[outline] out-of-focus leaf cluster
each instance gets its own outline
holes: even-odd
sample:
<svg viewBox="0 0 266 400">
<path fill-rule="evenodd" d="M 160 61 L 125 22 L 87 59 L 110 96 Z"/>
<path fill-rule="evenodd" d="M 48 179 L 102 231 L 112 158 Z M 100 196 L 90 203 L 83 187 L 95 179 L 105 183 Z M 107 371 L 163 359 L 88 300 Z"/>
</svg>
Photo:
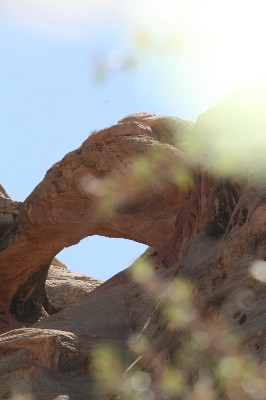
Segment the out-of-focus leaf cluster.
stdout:
<svg viewBox="0 0 266 400">
<path fill-rule="evenodd" d="M 144 329 L 136 333 L 129 339 L 126 353 L 130 355 L 131 363 L 110 344 L 95 354 L 96 366 L 96 377 L 101 393 L 108 393 L 115 398 L 127 399 L 160 400 L 262 400 L 266 398 L 266 368 L 245 351 L 240 338 L 223 317 L 215 321 L 202 313 L 197 306 L 194 284 L 181 277 L 165 280 L 156 271 L 151 261 L 151 256 L 134 265 L 132 277 L 156 303 L 154 313 L 160 316 L 163 328 L 154 339 L 149 330 L 153 322 L 153 314 Z M 266 126 L 264 117 L 256 118 L 257 114 L 262 109 L 255 106 L 249 108 L 250 101 L 241 105 L 237 96 L 200 119 L 195 129 L 192 140 L 186 149 L 191 156 L 199 157 L 207 172 L 216 176 L 248 175 L 255 174 L 259 179 L 265 163 L 260 163 L 264 149 L 263 145 L 259 148 L 260 139 Z M 131 199 L 146 191 L 163 184 L 170 184 L 184 192 L 192 186 L 193 175 L 186 163 L 178 162 L 174 163 L 172 158 L 159 151 L 144 156 L 135 160 L 125 174 L 108 176 L 105 181 L 105 195 L 99 198 L 100 210 L 108 217 Z M 262 261 L 251 265 L 251 273 L 254 278 L 265 282 L 264 265 Z M 248 115 L 239 122 L 240 110 L 249 110 L 255 120 Z M 264 105 L 264 91 L 260 105 Z M 258 130 L 253 132 L 254 121 Z M 233 116 L 230 110 L 236 110 Z M 250 165 L 244 162 L 249 159 Z M 239 155 L 236 148 L 240 148 Z"/>
<path fill-rule="evenodd" d="M 145 289 L 147 293 L 156 299 L 157 305 L 155 312 L 160 314 L 160 318 L 164 321 L 164 330 L 156 338 L 149 336 L 149 327 L 131 336 L 128 341 L 127 349 L 133 361 L 129 366 L 121 354 L 121 350 L 110 344 L 98 349 L 95 354 L 96 376 L 99 392 L 108 393 L 114 398 L 135 400 L 139 399 L 148 400 L 160 399 L 165 400 L 218 400 L 223 399 L 264 400 L 266 391 L 266 370 L 264 365 L 259 365 L 255 359 L 244 351 L 240 338 L 234 330 L 222 319 L 219 323 L 204 316 L 198 309 L 194 299 L 195 288 L 191 282 L 183 278 L 174 278 L 170 281 L 162 279 L 153 267 L 150 256 L 133 266 L 133 279 Z"/>
</svg>

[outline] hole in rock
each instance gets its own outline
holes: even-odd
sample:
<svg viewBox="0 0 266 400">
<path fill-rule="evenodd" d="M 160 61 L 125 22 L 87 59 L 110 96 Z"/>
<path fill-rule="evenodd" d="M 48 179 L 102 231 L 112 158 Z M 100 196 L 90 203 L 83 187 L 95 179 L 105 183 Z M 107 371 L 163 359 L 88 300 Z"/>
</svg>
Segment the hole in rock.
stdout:
<svg viewBox="0 0 266 400">
<path fill-rule="evenodd" d="M 114 275 L 130 266 L 147 248 L 147 245 L 129 240 L 125 239 L 111 238 L 96 235 L 85 238 L 77 244 L 63 249 L 56 257 L 68 267 L 72 272 L 78 272 L 97 279 L 106 280 L 110 278 Z"/>
<path fill-rule="evenodd" d="M 233 319 L 236 319 L 240 317 L 241 313 L 240 311 L 236 311 L 233 315 Z"/>
<path fill-rule="evenodd" d="M 242 325 L 246 322 L 247 318 L 245 314 L 239 319 L 239 325 Z"/>
</svg>

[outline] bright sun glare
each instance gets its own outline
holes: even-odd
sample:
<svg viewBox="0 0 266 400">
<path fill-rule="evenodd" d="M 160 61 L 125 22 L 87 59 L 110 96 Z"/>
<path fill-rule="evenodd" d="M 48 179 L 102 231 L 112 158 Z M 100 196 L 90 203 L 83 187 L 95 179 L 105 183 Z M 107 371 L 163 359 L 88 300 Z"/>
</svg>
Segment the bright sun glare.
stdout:
<svg viewBox="0 0 266 400">
<path fill-rule="evenodd" d="M 95 2 L 91 0 L 37 0 L 2 0 L 0 7 L 1 15 L 6 19 L 23 25 L 30 29 L 49 36 L 71 38 L 80 38 L 89 34 L 103 28 L 104 23 L 111 23 L 110 27 L 115 26 L 124 34 L 132 38 L 136 30 L 144 30 L 155 39 L 164 37 L 166 40 L 181 43 L 176 48 L 179 57 L 183 57 L 187 66 L 187 72 L 205 82 L 207 90 L 213 90 L 219 95 L 224 95 L 238 86 L 255 79 L 264 73 L 266 65 L 266 58 L 264 48 L 264 40 L 266 36 L 265 11 L 266 5 L 264 0 L 225 0 L 221 1 L 207 0 L 140 0 L 99 0 Z"/>
<path fill-rule="evenodd" d="M 194 1 L 194 6 L 191 14 L 192 22 L 192 26 L 197 27 L 198 24 L 202 30 L 206 29 L 206 35 L 210 44 L 210 51 L 206 55 L 210 62 L 209 72 L 216 71 L 216 75 L 220 77 L 220 85 L 230 88 L 238 86 L 243 84 L 250 80 L 254 80 L 265 73 L 266 61 L 266 57 L 264 49 L 264 42 L 266 35 L 265 13 L 266 9 L 266 5 L 264 1 L 257 1 L 225 0 L 222 2 L 207 0 L 209 1 Z"/>
</svg>

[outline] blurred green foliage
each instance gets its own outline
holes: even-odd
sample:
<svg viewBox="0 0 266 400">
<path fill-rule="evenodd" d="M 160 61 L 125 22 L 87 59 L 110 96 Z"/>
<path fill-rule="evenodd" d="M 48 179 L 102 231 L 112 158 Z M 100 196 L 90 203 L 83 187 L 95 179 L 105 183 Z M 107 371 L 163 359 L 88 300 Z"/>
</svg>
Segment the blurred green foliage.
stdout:
<svg viewBox="0 0 266 400">
<path fill-rule="evenodd" d="M 193 283 L 183 278 L 175 278 L 166 281 L 160 277 L 154 268 L 149 257 L 133 265 L 133 279 L 142 286 L 149 295 L 153 295 L 158 305 L 156 311 L 164 323 L 163 333 L 160 333 L 155 337 L 149 333 L 149 327 L 141 332 L 136 332 L 129 338 L 127 348 L 133 363 L 127 366 L 120 349 L 111 344 L 106 344 L 95 351 L 94 356 L 94 367 L 99 393 L 109 394 L 111 398 L 118 399 L 135 400 L 139 399 L 146 400 L 160 399 L 164 400 L 214 400 L 223 399 L 264 400 L 266 391 L 266 373 L 265 366 L 260 364 L 250 355 L 243 350 L 241 340 L 237 334 L 225 321 L 221 324 L 200 314 L 195 303 Z M 166 337 L 175 338 L 169 341 Z"/>
</svg>

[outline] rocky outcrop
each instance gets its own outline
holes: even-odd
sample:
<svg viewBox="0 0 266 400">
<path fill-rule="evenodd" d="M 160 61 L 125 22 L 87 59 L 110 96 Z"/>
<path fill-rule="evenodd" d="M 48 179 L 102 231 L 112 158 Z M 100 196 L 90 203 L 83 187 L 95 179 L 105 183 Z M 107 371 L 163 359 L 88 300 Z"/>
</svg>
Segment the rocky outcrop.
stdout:
<svg viewBox="0 0 266 400">
<path fill-rule="evenodd" d="M 12 234 L 16 229 L 17 223 L 16 225 L 16 220 L 19 212 L 21 203 L 12 200 L 0 183 L 0 251 L 4 249 L 8 246 L 9 239 Z"/>
<path fill-rule="evenodd" d="M 159 250 L 173 237 L 176 214 L 180 207 L 183 195 L 177 186 L 166 173 L 165 160 L 173 167 L 180 165 L 183 175 L 188 162 L 183 152 L 172 145 L 174 141 L 182 140 L 191 133 L 192 124 L 178 119 L 142 114 L 128 118 L 114 126 L 93 134 L 76 150 L 68 154 L 48 171 L 44 179 L 23 203 L 15 220 L 11 212 L 4 215 L 8 221 L 1 245 L 0 262 L 2 267 L 0 272 L 1 284 L 0 311 L 3 313 L 10 312 L 22 321 L 33 322 L 46 315 L 48 308 L 44 285 L 51 261 L 62 248 L 77 243 L 86 236 L 97 234 L 113 237 L 121 237 L 146 243 Z M 143 163 L 148 155 L 153 179 L 145 178 L 146 168 Z"/>
<path fill-rule="evenodd" d="M 152 296 L 147 294 L 141 285 L 137 284 L 131 276 L 130 270 L 125 270 L 101 285 L 95 290 L 78 302 L 28 328 L 14 330 L 0 336 L 0 351 L 5 355 L 3 359 L 3 377 L 0 381 L 0 396 L 8 392 L 12 396 L 18 389 L 21 394 L 26 387 L 28 395 L 33 394 L 35 399 L 53 399 L 63 394 L 71 399 L 84 400 L 88 398 L 88 394 L 93 399 L 99 399 L 99 394 L 94 387 L 92 371 L 92 361 L 93 349 L 104 343 L 112 343 L 118 347 L 124 358 L 130 364 L 131 356 L 126 344 L 128 337 L 142 329 L 152 314 L 156 303 Z M 166 272 L 162 264 L 159 269 L 164 276 Z M 103 392 L 100 398 L 109 398 Z M 8 358 L 9 364 L 5 363 Z"/>
<path fill-rule="evenodd" d="M 95 279 L 79 273 L 72 272 L 63 264 L 58 260 L 54 259 L 51 264 L 49 268 L 47 278 L 45 284 L 46 292 L 48 296 L 51 308 L 53 312 L 57 312 L 69 305 L 75 303 L 87 294 L 103 283 L 101 280 Z"/>
<path fill-rule="evenodd" d="M 44 179 L 23 204 L 15 204 L 2 192 L 3 199 L 7 201 L 3 221 L 7 221 L 0 253 L 1 272 L 1 327 L 0 344 L 1 360 L 0 397 L 15 399 L 16 395 L 39 400 L 52 399 L 84 400 L 89 399 L 113 399 L 115 395 L 106 389 L 99 390 L 95 385 L 93 351 L 103 344 L 111 344 L 120 353 L 127 370 L 123 377 L 138 365 L 150 375 L 145 394 L 156 399 L 188 399 L 191 392 L 172 392 L 167 396 L 157 384 L 164 370 L 170 373 L 172 365 L 179 365 L 183 375 L 194 392 L 191 398 L 230 399 L 264 399 L 265 393 L 265 284 L 259 275 L 265 266 L 265 210 L 266 184 L 264 175 L 245 174 L 234 166 L 232 174 L 211 174 L 188 147 L 188 143 L 199 144 L 198 137 L 216 126 L 216 109 L 200 118 L 193 130 L 191 123 L 177 119 L 144 114 L 129 116 L 115 126 L 95 133 L 86 140 L 79 149 L 71 153 L 48 171 Z M 90 234 L 124 237 L 146 243 L 151 246 L 138 262 L 90 291 L 92 281 L 78 279 L 61 266 L 50 267 L 51 260 L 62 247 L 75 243 Z M 236 354 L 252 356 L 253 369 L 258 375 L 245 375 L 238 387 L 234 382 L 221 388 L 218 384 L 219 356 L 224 363 L 233 362 L 229 374 L 233 376 L 242 368 Z M 185 301 L 185 311 L 178 316 L 176 302 L 170 322 L 162 308 L 165 298 L 178 299 L 185 296 L 183 286 L 171 286 L 176 276 L 193 282 L 191 303 Z M 52 310 L 44 287 L 48 268 L 47 292 L 54 282 L 63 289 L 65 278 L 74 280 L 71 290 L 77 282 L 88 285 L 77 302 L 78 293 L 69 291 L 63 297 L 50 295 L 56 310 Z M 188 346 L 193 337 L 182 324 L 190 320 L 201 348 L 197 363 L 183 359 L 181 349 Z M 144 350 L 132 351 L 132 338 L 137 342 L 144 336 L 153 354 L 145 358 Z M 223 337 L 227 325 L 243 338 L 240 347 L 232 347 L 235 337 L 226 342 Z M 231 126 L 232 115 L 223 114 L 218 105 L 219 125 Z M 214 379 L 208 370 L 208 362 L 214 369 Z M 206 391 L 213 379 L 214 385 L 211 392 Z M 139 268 L 143 268 L 145 279 L 139 273 Z M 11 218 L 14 205 L 17 216 Z"/>
</svg>

